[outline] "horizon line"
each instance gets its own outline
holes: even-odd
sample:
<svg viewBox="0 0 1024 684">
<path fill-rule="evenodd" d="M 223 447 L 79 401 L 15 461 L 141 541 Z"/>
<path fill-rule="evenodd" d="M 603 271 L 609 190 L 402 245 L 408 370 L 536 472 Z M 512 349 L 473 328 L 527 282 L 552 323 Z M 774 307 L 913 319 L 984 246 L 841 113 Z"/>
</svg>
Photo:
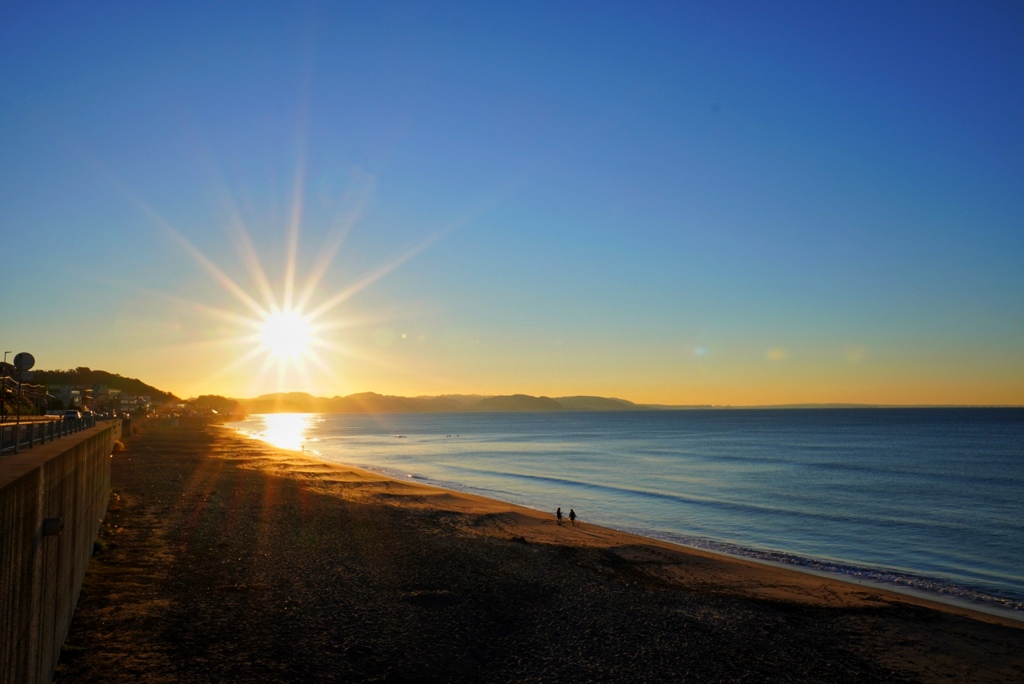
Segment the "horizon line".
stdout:
<svg viewBox="0 0 1024 684">
<path fill-rule="evenodd" d="M 535 398 L 548 398 L 556 400 L 573 397 L 585 397 L 625 402 L 634 406 L 667 409 L 791 409 L 814 408 L 856 409 L 943 408 L 1024 408 L 1024 404 L 1002 404 L 990 403 L 968 404 L 946 403 L 923 403 L 905 404 L 862 402 L 790 402 L 774 404 L 723 404 L 701 403 L 679 404 L 655 402 L 639 402 L 619 397 L 581 394 L 553 395 L 532 395 L 520 392 L 504 394 L 488 394 L 447 392 L 442 394 L 392 395 L 384 394 L 370 390 L 343 395 L 319 396 L 299 390 L 288 390 L 269 393 L 253 397 L 224 397 L 236 401 L 271 401 L 276 395 L 301 394 L 317 400 L 343 399 L 358 395 L 371 394 L 383 397 L 391 397 L 407 399 L 427 399 L 443 397 L 459 396 L 487 398 L 520 396 Z M 204 394 L 181 400 L 185 402 L 196 400 Z M 207 396 L 225 396 L 209 394 Z"/>
</svg>

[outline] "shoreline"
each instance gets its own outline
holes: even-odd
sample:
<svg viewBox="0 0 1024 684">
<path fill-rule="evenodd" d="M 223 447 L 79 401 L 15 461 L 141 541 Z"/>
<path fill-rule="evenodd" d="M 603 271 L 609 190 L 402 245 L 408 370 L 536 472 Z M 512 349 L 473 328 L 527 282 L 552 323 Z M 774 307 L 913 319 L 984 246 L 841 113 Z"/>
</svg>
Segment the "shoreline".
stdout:
<svg viewBox="0 0 1024 684">
<path fill-rule="evenodd" d="M 881 590 L 590 525 L 557 525 L 553 515 L 487 498 L 391 478 L 284 450 L 200 420 L 142 422 L 111 462 L 111 501 L 54 678 L 55 683 L 206 681 L 265 682 L 506 682 L 510 681 L 613 682 L 747 681 L 847 683 L 882 682 L 1018 682 L 1024 678 L 1024 631 L 1020 623 Z"/>
<path fill-rule="evenodd" d="M 867 588 L 914 600 L 916 604 L 941 609 L 951 609 L 978 619 L 984 616 L 1000 619 L 1010 626 L 1024 627 L 1024 611 L 906 586 L 868 578 L 856 578 L 842 572 L 834 572 L 782 561 L 689 544 L 640 532 L 591 523 L 584 523 L 591 527 L 603 530 L 610 534 L 627 536 L 650 543 L 657 543 L 684 552 L 704 553 L 730 560 L 747 562 L 842 583 L 856 587 Z M 387 473 L 322 458 L 316 450 L 295 450 L 273 444 L 256 435 L 219 422 L 216 427 L 227 430 L 242 438 L 256 441 L 273 450 L 295 455 L 321 463 L 382 478 L 408 487 L 418 487 L 445 492 L 454 497 L 463 496 L 491 502 L 495 506 L 508 506 L 534 513 L 541 521 L 553 518 L 553 514 L 524 505 L 432 483 L 415 478 L 400 478 Z M 801 559 L 814 563 L 814 558 Z"/>
<path fill-rule="evenodd" d="M 888 595 L 888 600 L 904 600 L 911 604 L 946 611 L 980 620 L 994 620 L 1003 625 L 1024 629 L 1024 612 L 941 595 L 937 596 L 930 592 L 868 579 L 852 578 L 842 573 L 824 571 L 783 562 L 731 553 L 717 549 L 695 546 L 604 525 L 580 522 L 578 527 L 596 530 L 610 542 L 658 545 L 676 553 L 706 555 L 727 561 L 750 564 L 843 584 L 858 590 L 866 588 Z M 482 507 L 493 513 L 505 506 L 532 521 L 520 521 L 525 539 L 528 532 L 538 534 L 535 528 L 546 522 L 554 524 L 553 514 L 526 506 L 456 489 L 447 488 L 415 479 L 402 479 L 380 472 L 320 458 L 317 452 L 310 450 L 294 450 L 272 444 L 256 436 L 225 424 L 215 424 L 219 428 L 224 429 L 241 438 L 258 442 L 270 450 L 280 452 L 283 458 L 299 458 L 330 466 L 340 472 L 353 474 L 364 479 L 379 478 L 410 489 L 409 496 L 435 496 L 453 509 L 474 509 Z M 538 537 L 537 541 L 552 542 L 549 538 Z M 461 503 L 457 500 L 463 497 L 467 500 Z"/>
</svg>

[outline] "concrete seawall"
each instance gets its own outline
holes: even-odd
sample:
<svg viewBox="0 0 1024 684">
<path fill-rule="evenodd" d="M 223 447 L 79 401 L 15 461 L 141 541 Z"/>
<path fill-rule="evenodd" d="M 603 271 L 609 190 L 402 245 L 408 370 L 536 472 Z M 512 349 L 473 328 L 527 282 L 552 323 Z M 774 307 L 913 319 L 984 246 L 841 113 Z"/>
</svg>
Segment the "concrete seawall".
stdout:
<svg viewBox="0 0 1024 684">
<path fill-rule="evenodd" d="M 0 456 L 0 684 L 29 684 L 50 682 L 73 614 L 98 530 L 108 505 L 110 484 L 110 457 L 114 441 L 121 437 L 121 421 L 112 421 L 14 455 Z"/>
</svg>

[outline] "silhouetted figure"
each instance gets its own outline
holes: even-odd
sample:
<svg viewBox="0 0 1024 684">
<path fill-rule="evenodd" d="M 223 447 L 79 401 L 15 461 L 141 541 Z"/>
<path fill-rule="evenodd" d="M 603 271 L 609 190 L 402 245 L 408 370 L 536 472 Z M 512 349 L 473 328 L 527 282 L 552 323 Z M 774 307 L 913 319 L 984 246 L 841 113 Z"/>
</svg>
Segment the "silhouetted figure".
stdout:
<svg viewBox="0 0 1024 684">
<path fill-rule="evenodd" d="M 569 516 L 569 517 L 571 524 L 575 526 L 575 522 L 577 517 L 573 509 L 570 509 Z"/>
<path fill-rule="evenodd" d="M 557 523 L 558 525 L 562 525 L 562 512 L 560 507 L 559 506 L 556 512 Z"/>
</svg>

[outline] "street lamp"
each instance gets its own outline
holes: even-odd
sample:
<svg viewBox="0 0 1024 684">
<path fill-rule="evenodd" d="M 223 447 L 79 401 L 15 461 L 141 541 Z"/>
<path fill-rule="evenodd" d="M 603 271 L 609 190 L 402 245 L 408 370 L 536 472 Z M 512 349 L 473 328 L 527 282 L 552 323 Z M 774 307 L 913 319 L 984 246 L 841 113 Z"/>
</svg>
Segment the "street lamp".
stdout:
<svg viewBox="0 0 1024 684">
<path fill-rule="evenodd" d="M 7 373 L 6 369 L 7 365 L 6 358 L 10 351 L 5 351 L 4 353 L 2 369 L 2 379 L 0 379 L 0 422 L 6 422 L 6 381 Z"/>
<path fill-rule="evenodd" d="M 15 430 L 15 439 L 14 452 L 18 454 L 20 443 L 20 421 L 21 413 L 22 385 L 24 373 L 29 370 L 34 366 L 35 361 L 33 356 L 26 352 L 21 352 L 14 357 L 14 364 L 18 371 L 18 388 L 19 386 L 17 413 L 17 418 Z"/>
</svg>

